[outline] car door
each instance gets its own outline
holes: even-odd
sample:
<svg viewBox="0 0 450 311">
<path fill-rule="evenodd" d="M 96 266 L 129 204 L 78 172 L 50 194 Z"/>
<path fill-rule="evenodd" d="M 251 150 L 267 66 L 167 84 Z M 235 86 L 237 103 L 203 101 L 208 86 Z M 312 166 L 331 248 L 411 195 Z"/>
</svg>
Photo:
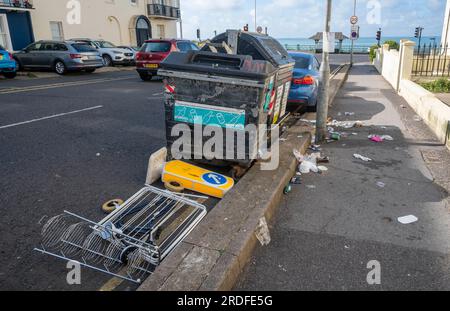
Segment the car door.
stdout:
<svg viewBox="0 0 450 311">
<path fill-rule="evenodd" d="M 36 52 L 35 60 L 37 67 L 42 68 L 52 68 L 54 56 L 56 44 L 51 42 L 44 42 L 40 49 Z"/>
<path fill-rule="evenodd" d="M 40 42 L 32 44 L 31 45 L 24 49 L 22 53 L 17 54 L 17 56 L 23 67 L 36 67 L 35 62 L 34 64 L 34 59 L 36 55 L 36 51 L 37 51 L 41 48 L 42 44 L 43 43 Z"/>
</svg>

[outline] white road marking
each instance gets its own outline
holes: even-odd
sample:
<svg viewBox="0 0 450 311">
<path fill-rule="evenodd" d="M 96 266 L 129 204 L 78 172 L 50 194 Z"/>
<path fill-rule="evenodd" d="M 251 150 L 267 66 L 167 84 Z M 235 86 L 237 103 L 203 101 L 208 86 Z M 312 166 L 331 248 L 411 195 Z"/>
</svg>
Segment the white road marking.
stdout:
<svg viewBox="0 0 450 311">
<path fill-rule="evenodd" d="M 94 106 L 96 107 L 92 107 L 74 111 L 54 115 L 36 119 L 31 120 L 12 124 L 3 126 L 0 126 L 0 130 L 13 127 L 32 123 L 46 120 L 60 117 L 64 116 L 78 113 L 97 109 L 103 108 L 103 106 Z"/>
</svg>

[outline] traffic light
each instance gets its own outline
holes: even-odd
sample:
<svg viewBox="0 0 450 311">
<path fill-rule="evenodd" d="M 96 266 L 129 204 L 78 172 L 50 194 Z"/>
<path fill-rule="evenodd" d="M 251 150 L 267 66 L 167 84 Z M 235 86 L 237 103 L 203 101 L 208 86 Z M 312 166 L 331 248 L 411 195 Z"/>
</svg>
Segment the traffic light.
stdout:
<svg viewBox="0 0 450 311">
<path fill-rule="evenodd" d="M 381 40 L 381 37 L 382 31 L 380 30 L 377 31 L 376 40 L 379 41 Z"/>
<path fill-rule="evenodd" d="M 419 38 L 420 32 L 420 27 L 416 27 L 415 32 L 415 38 Z"/>
<path fill-rule="evenodd" d="M 199 41 L 201 38 L 201 33 L 200 29 L 197 29 L 197 37 Z"/>
<path fill-rule="evenodd" d="M 244 27 L 244 31 L 247 32 L 249 31 L 249 27 L 247 23 Z"/>
</svg>

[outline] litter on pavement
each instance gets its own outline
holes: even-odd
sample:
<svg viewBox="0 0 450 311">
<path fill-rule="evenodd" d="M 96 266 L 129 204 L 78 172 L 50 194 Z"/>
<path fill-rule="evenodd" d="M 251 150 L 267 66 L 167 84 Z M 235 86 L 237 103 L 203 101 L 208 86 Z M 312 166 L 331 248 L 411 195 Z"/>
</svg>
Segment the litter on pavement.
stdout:
<svg viewBox="0 0 450 311">
<path fill-rule="evenodd" d="M 412 215 L 407 215 L 409 216 L 399 217 L 398 220 L 401 224 L 410 224 L 414 223 L 418 221 L 418 218 L 416 216 Z"/>
<path fill-rule="evenodd" d="M 359 154 L 354 154 L 353 157 L 357 159 L 359 159 L 365 162 L 370 162 L 373 160 L 369 158 L 361 155 Z"/>
<path fill-rule="evenodd" d="M 377 182 L 376 185 L 381 188 L 385 188 L 386 184 L 382 182 Z"/>
<path fill-rule="evenodd" d="M 394 141 L 394 138 L 392 136 L 388 135 L 369 135 L 368 137 L 371 141 L 376 142 L 390 141 Z"/>
</svg>

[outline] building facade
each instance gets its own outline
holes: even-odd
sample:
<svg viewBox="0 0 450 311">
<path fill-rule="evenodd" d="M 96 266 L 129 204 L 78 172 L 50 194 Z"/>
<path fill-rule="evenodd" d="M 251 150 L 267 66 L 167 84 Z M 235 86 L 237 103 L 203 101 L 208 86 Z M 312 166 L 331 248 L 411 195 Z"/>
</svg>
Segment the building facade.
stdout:
<svg viewBox="0 0 450 311">
<path fill-rule="evenodd" d="M 22 49 L 34 41 L 34 36 L 31 18 L 31 14 L 34 10 L 32 2 L 25 0 L 0 0 L 0 45 L 1 45 L 8 50 L 13 51 Z"/>
<path fill-rule="evenodd" d="M 140 46 L 146 40 L 150 38 L 178 38 L 178 25 L 181 25 L 180 0 L 0 0 L 0 44 L 5 46 L 9 50 L 19 50 L 36 40 L 67 40 L 73 38 L 80 38 L 103 39 L 118 45 Z"/>
</svg>

